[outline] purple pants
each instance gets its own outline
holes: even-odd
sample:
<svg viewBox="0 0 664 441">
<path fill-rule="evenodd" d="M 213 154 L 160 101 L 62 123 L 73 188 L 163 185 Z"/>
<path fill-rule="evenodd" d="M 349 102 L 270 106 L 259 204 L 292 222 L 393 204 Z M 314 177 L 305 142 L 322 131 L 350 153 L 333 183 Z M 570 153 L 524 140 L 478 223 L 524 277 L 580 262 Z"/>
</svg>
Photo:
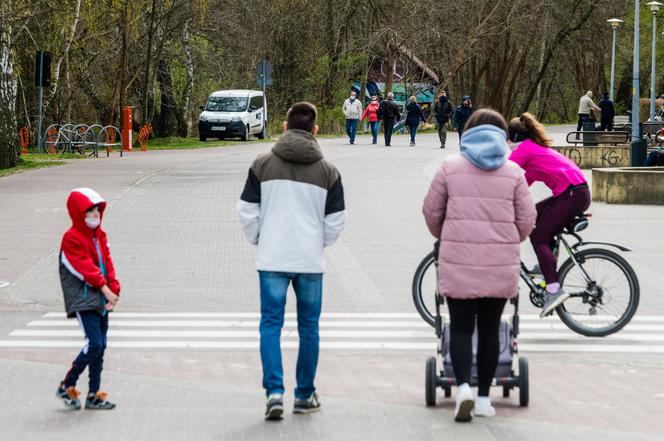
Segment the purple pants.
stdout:
<svg viewBox="0 0 664 441">
<path fill-rule="evenodd" d="M 558 196 L 548 198 L 536 204 L 537 214 L 536 227 L 530 235 L 530 239 L 538 259 L 539 264 L 547 284 L 558 283 L 556 258 L 553 253 L 552 244 L 554 237 L 558 234 L 577 216 L 583 214 L 590 204 L 591 198 L 587 184 L 574 187 L 571 186 Z"/>
</svg>

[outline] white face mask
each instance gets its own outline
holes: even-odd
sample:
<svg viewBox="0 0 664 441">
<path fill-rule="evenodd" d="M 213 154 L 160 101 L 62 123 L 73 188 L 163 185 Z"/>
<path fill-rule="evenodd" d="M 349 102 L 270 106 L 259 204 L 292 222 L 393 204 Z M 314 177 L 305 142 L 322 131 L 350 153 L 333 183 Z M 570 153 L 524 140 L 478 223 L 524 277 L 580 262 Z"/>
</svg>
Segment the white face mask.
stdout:
<svg viewBox="0 0 664 441">
<path fill-rule="evenodd" d="M 86 225 L 90 228 L 92 229 L 96 229 L 100 225 L 101 219 L 99 218 L 90 217 L 86 217 L 85 220 Z"/>
</svg>

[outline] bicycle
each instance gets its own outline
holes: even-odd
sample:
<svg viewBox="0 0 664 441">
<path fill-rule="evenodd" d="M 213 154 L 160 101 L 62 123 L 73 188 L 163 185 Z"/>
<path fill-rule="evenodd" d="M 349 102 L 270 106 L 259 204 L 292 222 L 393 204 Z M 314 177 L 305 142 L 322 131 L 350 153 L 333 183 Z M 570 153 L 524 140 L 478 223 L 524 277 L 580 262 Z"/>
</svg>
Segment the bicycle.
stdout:
<svg viewBox="0 0 664 441">
<path fill-rule="evenodd" d="M 638 279 L 632 267 L 621 255 L 607 248 L 613 248 L 625 253 L 632 250 L 620 245 L 606 242 L 585 242 L 579 234 L 588 227 L 591 214 L 585 214 L 576 218 L 555 239 L 554 253 L 557 259 L 561 247 L 565 250 L 569 256 L 558 269 L 559 283 L 571 297 L 555 310 L 561 321 L 571 330 L 581 335 L 593 337 L 603 337 L 617 332 L 630 322 L 638 307 L 640 292 Z M 434 294 L 438 297 L 437 242 L 434 250 L 425 257 L 419 265 L 413 278 L 412 293 L 416 309 L 423 319 L 431 326 L 435 328 L 435 315 L 425 301 L 425 290 L 427 273 L 432 267 L 436 270 L 433 278 L 435 283 Z M 543 276 L 530 272 L 522 261 L 520 267 L 520 277 L 530 291 L 529 298 L 533 305 L 541 309 L 547 294 L 544 280 L 538 281 Z M 570 244 L 566 236 L 576 239 L 576 243 Z M 605 248 L 585 248 L 594 244 Z"/>
<path fill-rule="evenodd" d="M 53 154 L 76 153 L 91 156 L 95 154 L 95 148 L 96 141 L 94 132 L 90 131 L 90 126 L 83 124 L 76 125 L 70 124 L 58 125 L 60 124 L 53 124 L 47 128 L 45 137 L 44 148 L 46 152 L 52 152 Z"/>
</svg>

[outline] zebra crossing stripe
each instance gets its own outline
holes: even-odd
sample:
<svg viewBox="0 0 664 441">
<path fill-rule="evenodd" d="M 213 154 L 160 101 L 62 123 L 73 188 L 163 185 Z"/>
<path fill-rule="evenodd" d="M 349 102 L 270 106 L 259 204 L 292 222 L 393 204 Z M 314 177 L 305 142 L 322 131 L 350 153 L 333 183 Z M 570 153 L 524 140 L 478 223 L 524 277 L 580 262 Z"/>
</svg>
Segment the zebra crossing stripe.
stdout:
<svg viewBox="0 0 664 441">
<path fill-rule="evenodd" d="M 113 312 L 109 331 L 109 346 L 118 348 L 250 350 L 257 349 L 259 345 L 259 313 L 253 312 Z M 333 350 L 370 350 L 434 352 L 437 344 L 433 329 L 415 313 L 377 312 L 332 312 L 323 314 L 320 323 L 321 348 Z M 664 316 L 638 316 L 619 333 L 603 338 L 588 338 L 572 333 L 556 316 L 541 320 L 537 315 L 521 315 L 519 342 L 520 352 L 626 353 L 664 353 Z M 48 312 L 40 319 L 28 322 L 23 328 L 14 330 L 4 339 L 0 340 L 0 348 L 80 348 L 83 336 L 75 320 L 68 320 L 63 312 Z M 287 313 L 282 334 L 282 348 L 293 349 L 298 347 L 296 313 Z M 587 323 L 599 322 L 596 317 L 588 317 Z M 509 320 L 511 316 L 505 315 L 504 319 Z"/>
</svg>

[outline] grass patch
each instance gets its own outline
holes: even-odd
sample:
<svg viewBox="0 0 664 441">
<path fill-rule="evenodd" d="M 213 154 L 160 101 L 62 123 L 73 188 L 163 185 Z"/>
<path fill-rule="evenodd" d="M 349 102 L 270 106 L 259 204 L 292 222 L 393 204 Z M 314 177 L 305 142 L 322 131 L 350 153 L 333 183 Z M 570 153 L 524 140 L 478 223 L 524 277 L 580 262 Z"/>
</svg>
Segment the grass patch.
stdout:
<svg viewBox="0 0 664 441">
<path fill-rule="evenodd" d="M 164 138 L 153 138 L 148 141 L 148 150 L 169 150 L 192 149 L 207 148 L 234 145 L 243 144 L 244 142 L 238 139 L 222 140 L 213 139 L 205 142 L 201 142 L 197 138 L 169 137 Z M 256 138 L 251 138 L 248 142 L 252 143 L 257 142 L 270 142 L 273 140 L 269 139 L 260 140 Z M 140 146 L 134 146 L 134 150 L 140 150 Z"/>
<path fill-rule="evenodd" d="M 28 153 L 29 154 L 22 155 L 17 166 L 0 170 L 0 177 L 9 175 L 20 172 L 47 167 L 63 165 L 74 159 L 83 159 L 86 157 L 76 154 L 48 155 L 44 154 Z"/>
</svg>

